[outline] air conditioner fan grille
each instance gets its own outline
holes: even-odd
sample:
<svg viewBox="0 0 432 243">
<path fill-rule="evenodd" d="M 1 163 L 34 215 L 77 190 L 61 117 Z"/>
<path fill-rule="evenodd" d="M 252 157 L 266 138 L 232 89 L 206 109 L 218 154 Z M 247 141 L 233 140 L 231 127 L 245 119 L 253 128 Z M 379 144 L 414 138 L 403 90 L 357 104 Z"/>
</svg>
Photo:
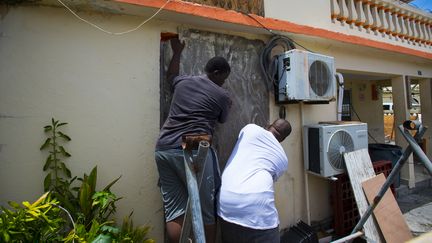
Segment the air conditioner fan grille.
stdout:
<svg viewBox="0 0 432 243">
<path fill-rule="evenodd" d="M 343 130 L 339 130 L 332 135 L 330 139 L 327 153 L 327 157 L 330 164 L 335 170 L 344 170 L 345 168 L 344 160 L 343 155 L 345 153 L 354 151 L 354 143 L 349 133 Z"/>
<path fill-rule="evenodd" d="M 331 79 L 330 72 L 329 68 L 326 63 L 322 61 L 316 60 L 311 65 L 309 71 L 309 83 L 311 88 L 316 95 L 320 96 L 324 96 L 327 92 L 331 84 Z"/>
</svg>

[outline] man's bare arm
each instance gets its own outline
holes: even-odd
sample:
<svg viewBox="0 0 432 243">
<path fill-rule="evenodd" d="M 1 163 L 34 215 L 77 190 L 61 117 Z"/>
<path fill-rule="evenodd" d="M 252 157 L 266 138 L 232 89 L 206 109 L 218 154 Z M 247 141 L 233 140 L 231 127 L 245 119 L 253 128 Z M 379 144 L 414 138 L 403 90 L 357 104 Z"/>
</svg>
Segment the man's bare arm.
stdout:
<svg viewBox="0 0 432 243">
<path fill-rule="evenodd" d="M 170 40 L 171 47 L 173 51 L 173 55 L 168 68 L 167 73 L 167 80 L 171 87 L 172 86 L 172 82 L 175 77 L 179 75 L 179 73 L 180 57 L 185 45 L 184 42 L 180 42 L 179 38 L 174 38 Z"/>
</svg>

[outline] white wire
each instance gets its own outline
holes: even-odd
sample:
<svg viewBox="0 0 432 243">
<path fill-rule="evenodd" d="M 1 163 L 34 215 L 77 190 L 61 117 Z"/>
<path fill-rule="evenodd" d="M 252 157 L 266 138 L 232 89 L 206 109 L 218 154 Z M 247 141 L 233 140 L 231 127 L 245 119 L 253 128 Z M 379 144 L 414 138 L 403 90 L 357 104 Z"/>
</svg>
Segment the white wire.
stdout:
<svg viewBox="0 0 432 243">
<path fill-rule="evenodd" d="M 112 32 L 108 31 L 97 25 L 81 17 L 73 11 L 73 10 L 60 0 L 57 1 L 60 3 L 67 9 L 76 17 L 80 20 L 88 24 L 105 33 L 113 35 L 120 35 L 132 32 L 138 29 L 143 25 L 145 24 L 157 15 L 171 0 L 167 0 L 152 16 L 145 20 L 140 24 L 136 27 L 132 29 L 126 31 L 120 32 Z"/>
</svg>

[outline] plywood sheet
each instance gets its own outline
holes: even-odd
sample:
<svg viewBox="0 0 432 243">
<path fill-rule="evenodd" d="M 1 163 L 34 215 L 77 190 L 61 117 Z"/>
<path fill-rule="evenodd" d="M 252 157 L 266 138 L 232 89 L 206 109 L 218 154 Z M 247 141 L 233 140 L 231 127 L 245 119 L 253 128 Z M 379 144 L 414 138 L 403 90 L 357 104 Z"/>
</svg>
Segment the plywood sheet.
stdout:
<svg viewBox="0 0 432 243">
<path fill-rule="evenodd" d="M 212 147 L 216 148 L 221 168 L 223 168 L 230 155 L 235 144 L 240 130 L 249 123 L 254 123 L 260 126 L 264 126 L 269 124 L 269 93 L 267 90 L 267 84 L 260 68 L 259 57 L 264 44 L 261 40 L 252 40 L 243 37 L 192 29 L 183 28 L 179 30 L 179 36 L 186 45 L 182 53 L 180 64 L 180 74 L 185 74 L 200 75 L 204 73 L 204 67 L 208 60 L 215 56 L 222 56 L 226 58 L 231 66 L 231 73 L 223 86 L 229 91 L 233 104 L 227 120 L 224 124 L 217 124 L 214 134 Z M 169 42 L 161 42 L 161 95 L 160 99 L 161 121 L 160 125 L 162 125 L 168 115 L 172 94 L 172 90 L 165 78 L 165 73 L 168 67 L 172 54 Z"/>
<path fill-rule="evenodd" d="M 362 216 L 364 215 L 368 207 L 368 203 L 363 191 L 362 187 L 362 183 L 367 180 L 375 176 L 372 163 L 369 156 L 367 149 L 361 149 L 353 152 L 345 153 L 344 155 L 346 166 L 351 184 L 354 194 L 355 199 L 358 207 L 359 215 Z M 366 222 L 363 227 L 364 228 L 365 236 L 372 241 L 376 242 L 380 242 L 380 234 L 372 216 L 370 216 Z"/>
<path fill-rule="evenodd" d="M 396 243 L 401 242 L 405 242 L 411 239 L 412 235 L 407 224 L 397 203 L 393 195 L 390 190 L 387 190 L 384 195 L 380 202 L 375 209 L 373 213 L 383 235 L 384 239 L 388 242 Z M 367 199 L 370 204 L 372 203 L 375 197 L 384 184 L 386 179 L 383 173 L 379 175 L 363 182 L 362 186 Z"/>
</svg>

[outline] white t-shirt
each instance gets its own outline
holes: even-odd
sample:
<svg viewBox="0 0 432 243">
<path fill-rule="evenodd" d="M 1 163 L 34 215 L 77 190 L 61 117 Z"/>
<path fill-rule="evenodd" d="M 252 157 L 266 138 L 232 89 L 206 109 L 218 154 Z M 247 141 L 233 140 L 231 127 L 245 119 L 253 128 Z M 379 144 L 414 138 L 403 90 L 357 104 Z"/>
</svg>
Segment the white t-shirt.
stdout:
<svg viewBox="0 0 432 243">
<path fill-rule="evenodd" d="M 235 147 L 228 161 L 222 174 L 222 183 L 219 195 L 218 211 L 218 215 L 226 221 L 246 227 L 256 229 L 271 229 L 277 227 L 279 223 L 278 213 L 274 203 L 274 192 L 273 183 L 288 169 L 288 159 L 282 147 L 272 133 L 254 124 L 248 124 L 241 130 Z"/>
</svg>

